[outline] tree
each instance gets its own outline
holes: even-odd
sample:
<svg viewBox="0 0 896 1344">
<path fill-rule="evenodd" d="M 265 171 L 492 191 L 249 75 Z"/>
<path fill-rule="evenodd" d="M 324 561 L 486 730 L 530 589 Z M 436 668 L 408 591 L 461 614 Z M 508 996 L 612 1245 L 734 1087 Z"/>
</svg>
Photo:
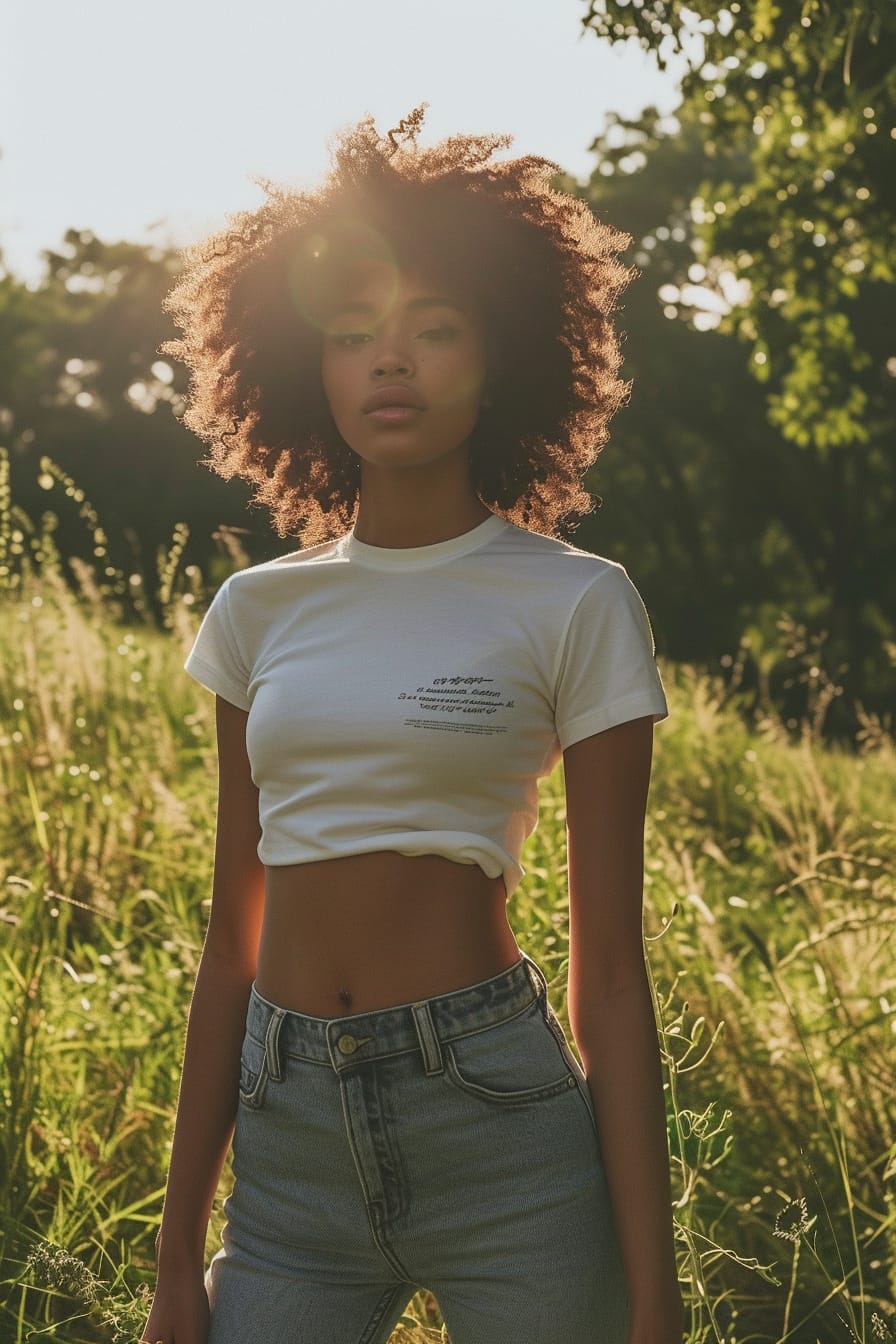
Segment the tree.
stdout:
<svg viewBox="0 0 896 1344">
<path fill-rule="evenodd" d="M 791 549 L 810 580 L 814 600 L 805 608 L 811 624 L 829 629 L 832 648 L 854 666 L 854 695 L 881 681 L 884 649 L 896 654 L 892 613 L 896 608 L 896 536 L 890 523 L 896 502 L 896 464 L 893 460 L 896 360 L 892 344 L 892 221 L 896 197 L 891 119 L 896 71 L 888 56 L 896 33 L 896 8 L 790 0 L 718 8 L 702 0 L 685 5 L 676 0 L 595 0 L 582 22 L 610 42 L 635 38 L 664 65 L 672 53 L 683 52 L 690 62 L 677 115 L 683 133 L 700 135 L 709 170 L 690 196 L 692 256 L 665 288 L 665 299 L 693 326 L 702 313 L 689 299 L 689 270 L 695 261 L 718 309 L 717 330 L 749 343 L 748 371 L 762 386 L 769 426 L 783 452 L 766 466 L 755 517 L 760 531 L 769 517 L 783 530 L 775 549 Z"/>
<path fill-rule="evenodd" d="M 179 422 L 187 374 L 159 357 L 158 346 L 173 330 L 160 305 L 179 264 L 177 253 L 127 242 L 106 243 L 87 231 L 69 230 L 59 251 L 44 251 L 45 273 L 38 288 L 29 290 L 9 274 L 0 279 L 0 414 L 10 450 L 15 498 L 34 519 L 47 508 L 59 515 L 58 543 L 63 556 L 76 555 L 140 572 L 152 583 L 159 548 L 170 540 L 175 524 L 186 520 L 192 532 L 186 556 L 207 569 L 216 549 L 211 535 L 221 526 L 245 527 L 248 488 L 237 482 L 226 483 L 196 464 L 205 449 Z M 39 467 L 44 455 L 59 465 L 94 506 L 109 543 L 104 556 L 94 556 L 75 506 Z M 265 558 L 281 549 L 264 522 L 246 547 L 254 558 Z"/>
</svg>

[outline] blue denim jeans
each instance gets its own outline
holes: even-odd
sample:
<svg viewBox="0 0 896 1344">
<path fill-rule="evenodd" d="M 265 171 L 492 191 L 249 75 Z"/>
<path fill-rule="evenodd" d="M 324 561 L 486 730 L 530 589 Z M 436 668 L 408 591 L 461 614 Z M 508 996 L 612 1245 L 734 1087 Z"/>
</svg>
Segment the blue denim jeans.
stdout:
<svg viewBox="0 0 896 1344">
<path fill-rule="evenodd" d="M 241 1064 L 240 1097 L 233 1145 L 234 1187 L 225 1204 L 226 1226 L 206 1279 L 211 1306 L 210 1344 L 384 1344 L 415 1291 L 425 1286 L 438 1301 L 452 1344 L 624 1344 L 627 1312 L 624 1283 L 588 1084 L 548 1000 L 546 980 L 538 965 L 524 954 L 511 968 L 481 983 L 418 1002 L 330 1020 L 281 1009 L 251 990 Z"/>
</svg>

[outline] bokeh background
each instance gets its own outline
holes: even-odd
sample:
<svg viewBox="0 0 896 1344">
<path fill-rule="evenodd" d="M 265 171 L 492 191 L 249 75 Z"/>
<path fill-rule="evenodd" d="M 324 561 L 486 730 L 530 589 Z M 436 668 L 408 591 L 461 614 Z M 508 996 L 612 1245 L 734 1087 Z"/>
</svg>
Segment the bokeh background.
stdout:
<svg viewBox="0 0 896 1344">
<path fill-rule="evenodd" d="M 159 4 L 138 17 L 107 0 L 92 0 L 76 10 L 19 2 L 7 13 L 0 149 L 0 332 L 0 431 L 10 454 L 16 497 L 29 511 L 56 510 L 64 552 L 78 547 L 76 524 L 39 467 L 47 454 L 83 488 L 107 529 L 109 560 L 149 582 L 157 551 L 180 521 L 189 525 L 188 559 L 208 567 L 220 525 L 244 528 L 248 554 L 261 559 L 275 547 L 264 518 L 245 515 L 245 494 L 195 467 L 200 448 L 178 422 L 186 376 L 156 353 L 171 328 L 159 305 L 178 263 L 177 251 L 263 198 L 251 175 L 310 185 L 327 167 L 327 145 L 338 128 L 371 113 L 385 131 L 422 100 L 430 102 L 427 136 L 496 129 L 514 134 L 518 152 L 538 152 L 558 162 L 562 185 L 634 238 L 626 260 L 642 269 L 616 316 L 627 335 L 624 374 L 635 386 L 588 484 L 603 504 L 578 531 L 580 544 L 625 562 L 655 614 L 660 652 L 717 667 L 747 634 L 756 666 L 768 667 L 780 615 L 788 610 L 819 647 L 819 665 L 844 688 L 847 704 L 830 708 L 829 731 L 848 733 L 855 699 L 879 714 L 889 708 L 896 599 L 893 430 L 896 363 L 892 334 L 894 144 L 890 12 L 876 4 L 798 3 L 701 12 L 676 4 L 595 5 L 569 0 L 453 4 L 451 10 L 397 0 L 376 6 Z"/>
<path fill-rule="evenodd" d="M 893 220 L 896 203 L 896 8 L 871 0 L 761 0 L 718 7 L 705 0 L 476 0 L 322 4 L 158 2 L 147 9 L 89 0 L 77 7 L 13 0 L 3 9 L 0 138 L 0 927 L 0 1344 L 41 1337 L 78 1344 L 137 1338 L 145 1308 L 189 989 L 202 938 L 213 827 L 213 729 L 210 706 L 180 665 L 208 596 L 231 569 L 288 550 L 237 483 L 225 484 L 197 464 L 203 448 L 180 424 L 187 373 L 157 353 L 173 330 L 160 305 L 186 246 L 263 199 L 253 175 L 308 186 L 323 174 L 333 133 L 369 113 L 383 132 L 425 100 L 427 142 L 456 131 L 512 133 L 515 152 L 543 154 L 557 164 L 557 183 L 633 239 L 624 261 L 640 268 L 617 313 L 632 392 L 587 482 L 598 504 L 571 539 L 625 564 L 649 608 L 673 715 L 657 732 L 645 879 L 648 946 L 664 1053 L 682 1276 L 690 1297 L 689 1342 L 890 1339 L 894 1328 L 894 1116 L 896 764 L 893 729 L 896 652 L 896 361 Z M 553 1001 L 564 1014 L 567 918 L 560 776 L 545 783 L 541 825 L 525 856 L 530 876 L 510 915 L 521 944 L 550 971 Z M 438 1306 L 421 1293 L 401 1329 L 408 1341 L 439 1338 Z"/>
</svg>

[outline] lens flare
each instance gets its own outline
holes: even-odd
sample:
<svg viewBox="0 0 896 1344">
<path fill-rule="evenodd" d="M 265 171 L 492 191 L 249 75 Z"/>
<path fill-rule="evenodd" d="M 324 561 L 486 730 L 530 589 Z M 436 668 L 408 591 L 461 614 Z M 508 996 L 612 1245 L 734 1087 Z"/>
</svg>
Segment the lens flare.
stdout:
<svg viewBox="0 0 896 1344">
<path fill-rule="evenodd" d="M 361 289 L 375 282 L 376 302 L 375 322 L 382 321 L 394 307 L 399 284 L 399 266 L 392 247 L 382 233 L 361 218 L 342 216 L 301 238 L 287 264 L 287 287 L 292 304 L 306 322 L 320 330 L 325 330 L 334 312 L 351 303 Z"/>
</svg>

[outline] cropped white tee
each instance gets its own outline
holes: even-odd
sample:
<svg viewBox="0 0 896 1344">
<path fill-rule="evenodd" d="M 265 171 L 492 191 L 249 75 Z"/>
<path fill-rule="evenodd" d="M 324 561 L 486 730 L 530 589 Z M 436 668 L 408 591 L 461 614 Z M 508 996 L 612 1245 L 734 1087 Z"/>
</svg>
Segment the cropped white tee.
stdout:
<svg viewBox="0 0 896 1344">
<path fill-rule="evenodd" d="M 637 591 L 622 565 L 491 516 L 470 531 L 449 540 L 414 548 L 381 548 L 358 541 L 353 534 L 240 571 L 225 580 L 206 613 L 185 667 L 203 685 L 248 713 L 247 749 L 259 800 L 262 835 L 257 853 L 265 865 L 286 865 L 378 850 L 441 855 L 503 877 L 508 898 L 523 878 L 519 855 L 538 818 L 537 784 L 572 743 L 625 721 L 650 714 L 655 722 L 669 716 L 648 616 Z"/>
</svg>

